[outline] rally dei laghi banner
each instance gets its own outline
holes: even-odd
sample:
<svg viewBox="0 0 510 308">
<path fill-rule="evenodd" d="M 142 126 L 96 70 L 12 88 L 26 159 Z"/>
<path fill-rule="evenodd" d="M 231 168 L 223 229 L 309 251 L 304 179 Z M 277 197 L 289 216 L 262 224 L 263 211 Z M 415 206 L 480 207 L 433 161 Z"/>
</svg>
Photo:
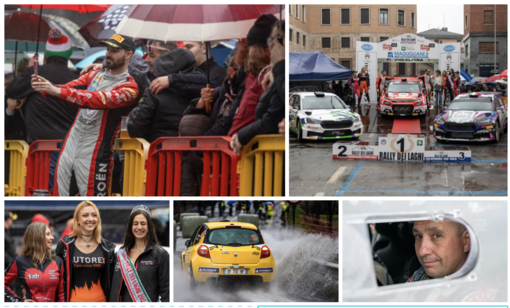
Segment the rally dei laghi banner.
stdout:
<svg viewBox="0 0 510 308">
<path fill-rule="evenodd" d="M 410 33 L 406 33 L 379 43 L 373 43 L 356 41 L 356 69 L 359 73 L 364 65 L 370 77 L 370 97 L 376 97 L 376 82 L 377 76 L 381 73 L 384 62 L 399 63 L 433 63 L 435 72 L 436 68 L 442 71 L 452 68 L 456 71 L 460 70 L 460 54 L 461 50 L 460 43 L 439 44 L 434 42 Z M 430 75 L 434 75 L 433 70 Z"/>
</svg>

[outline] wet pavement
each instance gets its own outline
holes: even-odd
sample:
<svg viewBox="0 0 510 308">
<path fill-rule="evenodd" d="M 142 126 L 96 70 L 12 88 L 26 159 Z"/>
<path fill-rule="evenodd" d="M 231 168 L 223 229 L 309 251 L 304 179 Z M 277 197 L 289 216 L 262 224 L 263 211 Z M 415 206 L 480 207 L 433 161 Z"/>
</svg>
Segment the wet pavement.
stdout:
<svg viewBox="0 0 510 308">
<path fill-rule="evenodd" d="M 276 219 L 263 221 L 259 227 L 265 242 L 270 248 L 276 263 L 275 279 L 268 288 L 262 286 L 245 283 L 241 280 L 229 282 L 222 281 L 202 283 L 192 290 L 187 276 L 182 267 L 181 255 L 184 250 L 187 239 L 183 238 L 179 226 L 177 233 L 176 250 L 174 254 L 174 301 L 179 302 L 286 302 L 319 301 L 338 302 L 338 267 L 336 272 L 326 269 L 320 270 L 321 266 L 318 260 L 335 260 L 338 265 L 338 240 L 321 234 L 308 234 L 294 231 L 281 225 L 281 221 Z M 237 221 L 237 216 L 220 217 L 217 208 L 214 217 L 209 217 L 209 222 L 227 219 L 231 221 Z M 281 208 L 277 205 L 274 213 L 275 217 L 281 216 Z M 212 216 L 209 210 L 208 216 Z"/>
<path fill-rule="evenodd" d="M 400 162 L 390 162 L 332 158 L 332 146 L 338 140 L 303 140 L 300 144 L 294 134 L 290 132 L 290 148 L 289 183 L 291 196 L 446 196 L 507 196 L 507 133 L 502 134 L 498 143 L 437 142 L 432 133 L 433 122 L 438 110 L 430 109 L 425 117 L 420 117 L 421 133 L 425 135 L 427 149 L 434 146 L 468 146 L 471 150 L 472 159 L 471 163 L 436 162 L 432 163 Z M 364 133 L 358 140 L 375 146 L 380 134 L 390 133 L 393 126 L 393 117 L 380 117 L 374 102 L 369 109 L 366 104 L 353 110 L 361 115 L 364 126 Z M 354 140 L 342 140 L 341 142 L 349 143 Z"/>
</svg>

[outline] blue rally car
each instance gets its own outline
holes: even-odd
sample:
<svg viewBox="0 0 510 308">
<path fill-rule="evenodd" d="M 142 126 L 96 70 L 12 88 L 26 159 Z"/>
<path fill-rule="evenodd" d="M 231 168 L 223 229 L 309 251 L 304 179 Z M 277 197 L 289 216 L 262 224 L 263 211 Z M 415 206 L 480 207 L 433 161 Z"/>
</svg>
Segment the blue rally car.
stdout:
<svg viewBox="0 0 510 308">
<path fill-rule="evenodd" d="M 478 142 L 487 141 L 491 141 L 498 142 L 502 133 L 507 126 L 507 108 L 499 93 L 477 92 L 458 95 L 452 102 L 448 108 L 436 116 L 434 123 L 434 137 L 440 141 L 474 141 Z"/>
</svg>

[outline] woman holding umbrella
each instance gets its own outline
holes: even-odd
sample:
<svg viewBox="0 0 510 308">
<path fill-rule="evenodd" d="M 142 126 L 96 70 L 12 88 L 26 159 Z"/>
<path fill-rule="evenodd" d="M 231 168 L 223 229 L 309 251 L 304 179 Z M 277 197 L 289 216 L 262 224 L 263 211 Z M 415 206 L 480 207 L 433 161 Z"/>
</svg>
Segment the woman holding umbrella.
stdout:
<svg viewBox="0 0 510 308">
<path fill-rule="evenodd" d="M 56 255 L 60 257 L 64 260 L 65 270 L 65 302 L 106 302 L 110 292 L 111 282 L 111 265 L 113 262 L 115 245 L 109 241 L 101 237 L 101 219 L 99 211 L 94 203 L 87 201 L 83 201 L 75 209 L 73 220 L 73 230 L 71 234 L 65 236 L 57 242 Z"/>
<path fill-rule="evenodd" d="M 51 249 L 54 238 L 47 224 L 36 222 L 30 224 L 26 230 L 24 236 L 24 247 L 20 256 L 16 258 L 7 268 L 5 272 L 5 302 L 64 302 L 64 268 L 62 259 L 57 256 L 52 258 L 51 253 Z M 25 298 L 21 298 L 12 291 L 9 286 L 16 278 L 20 279 L 25 294 Z"/>
<path fill-rule="evenodd" d="M 130 214 L 125 234 L 123 246 L 116 254 L 112 286 L 110 297 L 110 302 L 169 302 L 169 255 L 167 251 L 160 246 L 157 237 L 154 224 L 151 218 L 150 209 L 143 205 L 134 208 Z"/>
</svg>

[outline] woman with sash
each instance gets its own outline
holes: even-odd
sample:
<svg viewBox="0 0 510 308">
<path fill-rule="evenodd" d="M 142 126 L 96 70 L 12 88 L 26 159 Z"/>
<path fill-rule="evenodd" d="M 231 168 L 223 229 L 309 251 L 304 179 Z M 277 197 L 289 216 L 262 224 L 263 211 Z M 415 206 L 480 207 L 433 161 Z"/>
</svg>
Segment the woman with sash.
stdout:
<svg viewBox="0 0 510 308">
<path fill-rule="evenodd" d="M 110 297 L 110 302 L 169 302 L 169 269 L 170 263 L 169 253 L 159 245 L 154 225 L 151 219 L 150 211 L 145 205 L 141 205 L 134 208 L 131 212 L 125 234 L 123 246 L 117 251 Z"/>
<path fill-rule="evenodd" d="M 39 222 L 34 222 L 29 225 L 24 234 L 24 246 L 20 256 L 16 257 L 12 263 L 6 268 L 4 281 L 5 287 L 4 296 L 5 302 L 64 302 L 64 271 L 62 259 L 57 256 L 52 258 L 51 253 L 52 243 L 54 239 L 49 228 L 46 224 Z M 23 288 L 23 298 L 8 287 L 16 278 L 20 279 L 21 284 Z"/>
<path fill-rule="evenodd" d="M 75 209 L 73 220 L 73 230 L 71 234 L 65 236 L 57 242 L 56 255 L 62 258 L 64 262 L 65 272 L 65 302 L 106 302 L 110 293 L 111 283 L 112 264 L 115 257 L 115 245 L 109 241 L 101 237 L 101 220 L 99 212 L 95 204 L 89 201 L 83 201 Z"/>
</svg>

